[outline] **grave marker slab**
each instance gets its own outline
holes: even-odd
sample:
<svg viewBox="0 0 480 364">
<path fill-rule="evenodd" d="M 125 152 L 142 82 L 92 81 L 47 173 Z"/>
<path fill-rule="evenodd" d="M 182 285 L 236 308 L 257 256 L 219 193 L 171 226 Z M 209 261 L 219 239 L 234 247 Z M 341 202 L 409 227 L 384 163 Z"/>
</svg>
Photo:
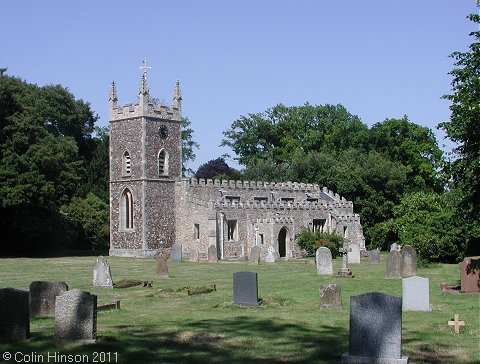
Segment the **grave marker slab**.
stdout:
<svg viewBox="0 0 480 364">
<path fill-rule="evenodd" d="M 55 339 L 60 342 L 77 342 L 88 343 L 95 342 L 96 338 L 97 308 L 97 296 L 77 289 L 74 289 L 56 297 L 55 314 L 55 326 L 54 331 Z"/>
<path fill-rule="evenodd" d="M 0 343 L 11 343 L 24 341 L 28 339 L 30 335 L 29 300 L 29 292 L 12 288 L 4 288 L 0 290 Z"/>
<path fill-rule="evenodd" d="M 182 259 L 182 244 L 176 243 L 172 245 L 172 247 L 170 255 L 170 259 L 173 261 L 181 261 Z"/>
<path fill-rule="evenodd" d="M 249 264 L 258 265 L 260 260 L 260 254 L 261 250 L 259 246 L 255 246 L 253 247 L 252 247 L 249 259 Z"/>
<path fill-rule="evenodd" d="M 350 297 L 350 320 L 349 343 L 349 352 L 342 355 L 342 362 L 353 363 L 408 363 L 408 357 L 401 356 L 401 327 L 402 319 L 401 298 L 378 292 L 367 293 Z"/>
<path fill-rule="evenodd" d="M 369 251 L 369 253 L 368 260 L 370 264 L 379 264 L 380 262 L 380 250 L 376 249 Z"/>
<path fill-rule="evenodd" d="M 348 265 L 349 264 L 360 264 L 360 258 L 361 260 L 360 251 L 360 247 L 356 244 L 349 244 L 350 251 L 347 254 Z"/>
<path fill-rule="evenodd" d="M 99 256 L 96 261 L 93 272 L 93 286 L 100 288 L 113 288 L 113 284 L 110 267 L 106 260 L 103 256 Z"/>
<path fill-rule="evenodd" d="M 401 250 L 402 257 L 403 261 L 403 275 L 406 276 L 413 276 L 417 275 L 417 262 L 416 253 L 413 247 L 412 247 L 408 245 L 404 245 Z"/>
<path fill-rule="evenodd" d="M 393 243 L 392 245 L 391 243 L 390 250 L 390 251 L 394 251 L 398 250 L 398 246 L 397 243 Z"/>
<path fill-rule="evenodd" d="M 332 256 L 331 251 L 326 247 L 321 247 L 316 250 L 316 262 L 317 274 L 320 275 L 333 275 L 333 271 Z"/>
<path fill-rule="evenodd" d="M 320 309 L 324 309 L 342 310 L 341 291 L 341 286 L 336 284 L 323 284 L 325 285 L 320 285 L 319 289 L 320 303 Z"/>
<path fill-rule="evenodd" d="M 194 247 L 193 246 L 190 250 L 189 260 L 192 262 L 198 262 L 199 259 L 199 255 L 198 248 Z"/>
<path fill-rule="evenodd" d="M 208 261 L 214 263 L 216 263 L 218 260 L 218 256 L 217 249 L 215 245 L 210 245 L 208 249 Z"/>
<path fill-rule="evenodd" d="M 259 303 L 258 298 L 258 288 L 257 273 L 253 272 L 244 271 L 242 272 L 237 272 L 233 273 L 233 293 L 234 303 L 239 304 L 245 306 L 258 306 Z"/>
<path fill-rule="evenodd" d="M 155 257 L 157 261 L 156 266 L 156 273 L 157 277 L 169 277 L 167 261 L 168 259 L 168 255 L 162 252 L 158 252 Z"/>
<path fill-rule="evenodd" d="M 461 287 L 460 291 L 463 293 L 480 293 L 480 259 L 467 258 L 460 264 L 461 278 Z"/>
<path fill-rule="evenodd" d="M 65 282 L 53 281 L 32 281 L 29 287 L 30 299 L 30 317 L 53 317 L 55 314 L 55 297 L 62 294 L 68 290 L 68 286 Z"/>
<path fill-rule="evenodd" d="M 411 277 L 402 279 L 402 307 L 403 311 L 431 311 L 429 300 L 429 279 L 416 276 Z"/>
<path fill-rule="evenodd" d="M 386 278 L 390 279 L 401 278 L 402 278 L 403 272 L 403 260 L 402 256 L 400 252 L 396 250 L 394 250 L 389 253 L 386 264 Z"/>
<path fill-rule="evenodd" d="M 276 260 L 275 253 L 275 249 L 271 246 L 270 246 L 267 253 L 266 260 L 267 263 L 274 263 Z"/>
</svg>

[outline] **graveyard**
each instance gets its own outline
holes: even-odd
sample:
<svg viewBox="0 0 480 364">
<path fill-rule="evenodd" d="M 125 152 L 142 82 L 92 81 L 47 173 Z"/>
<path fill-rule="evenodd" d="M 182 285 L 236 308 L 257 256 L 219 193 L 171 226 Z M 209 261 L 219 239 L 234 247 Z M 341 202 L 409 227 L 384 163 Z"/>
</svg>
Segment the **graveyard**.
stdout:
<svg viewBox="0 0 480 364">
<path fill-rule="evenodd" d="M 168 276 L 157 277 L 155 259 L 137 259 L 117 257 L 106 257 L 112 276 L 114 287 L 92 287 L 93 269 L 98 256 L 47 258 L 4 258 L 0 270 L 1 286 L 27 291 L 33 281 L 61 281 L 67 283 L 69 295 L 73 297 L 81 290 L 96 296 L 98 307 L 120 301 L 119 309 L 97 310 L 96 335 L 94 342 L 58 342 L 54 337 L 58 328 L 53 317 L 30 317 L 30 337 L 27 341 L 0 345 L 1 352 L 22 353 L 24 362 L 47 362 L 47 353 L 56 353 L 94 362 L 94 353 L 103 353 L 102 362 L 141 363 L 277 363 L 284 362 L 307 363 L 339 363 L 343 354 L 349 350 L 350 297 L 372 292 L 380 292 L 399 298 L 398 305 L 402 297 L 402 278 L 386 278 L 387 253 L 381 253 L 379 264 L 369 263 L 368 258 L 362 257 L 360 264 L 348 264 L 354 278 L 343 279 L 335 276 L 342 266 L 342 256 L 333 260 L 333 275 L 318 275 L 314 257 L 270 263 L 251 264 L 247 261 L 223 261 L 215 263 L 167 260 Z M 458 264 L 437 264 L 426 268 L 418 267 L 417 275 L 429 280 L 429 310 L 401 312 L 401 355 L 409 357 L 410 363 L 477 363 L 479 359 L 479 294 L 442 293 L 441 284 L 460 285 L 460 270 Z M 233 284 L 234 272 L 257 272 L 259 302 L 257 306 L 244 306 L 234 303 Z M 320 309 L 319 286 L 337 284 L 341 289 L 341 309 Z M 449 323 L 456 313 L 464 323 L 457 334 Z M 151 287 L 133 283 L 122 288 L 115 287 L 116 282 L 142 282 L 151 282 Z M 366 313 L 360 317 L 375 326 L 375 315 Z"/>
</svg>

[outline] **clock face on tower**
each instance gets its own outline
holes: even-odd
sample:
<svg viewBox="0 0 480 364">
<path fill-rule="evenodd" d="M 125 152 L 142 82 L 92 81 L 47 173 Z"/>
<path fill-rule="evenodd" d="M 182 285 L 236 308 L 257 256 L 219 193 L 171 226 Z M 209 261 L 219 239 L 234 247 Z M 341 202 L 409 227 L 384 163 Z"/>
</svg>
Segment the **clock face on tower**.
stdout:
<svg viewBox="0 0 480 364">
<path fill-rule="evenodd" d="M 162 138 L 166 138 L 168 135 L 168 129 L 166 125 L 161 125 L 158 131 L 160 137 Z"/>
</svg>

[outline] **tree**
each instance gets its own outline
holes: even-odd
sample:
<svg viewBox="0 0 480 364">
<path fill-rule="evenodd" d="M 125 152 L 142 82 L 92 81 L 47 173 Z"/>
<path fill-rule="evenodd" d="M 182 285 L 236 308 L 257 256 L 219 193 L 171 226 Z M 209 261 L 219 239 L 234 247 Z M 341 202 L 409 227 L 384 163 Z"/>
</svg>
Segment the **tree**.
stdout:
<svg viewBox="0 0 480 364">
<path fill-rule="evenodd" d="M 446 131 L 447 137 L 458 145 L 454 150 L 456 158 L 449 166 L 453 179 L 453 186 L 460 191 L 458 216 L 463 215 L 466 221 L 465 232 L 468 239 L 478 242 L 480 238 L 480 116 L 480 31 L 474 31 L 469 34 L 475 39 L 467 52 L 455 52 L 450 55 L 455 61 L 455 67 L 449 74 L 453 76 L 452 85 L 453 94 L 442 96 L 452 103 L 450 107 L 451 113 L 450 121 L 439 124 L 439 127 Z M 467 17 L 476 24 L 480 24 L 480 15 L 472 14 Z M 480 9 L 480 4 L 478 0 L 477 5 Z"/>
<path fill-rule="evenodd" d="M 194 172 L 191 169 L 187 167 L 188 162 L 195 160 L 196 156 L 194 152 L 194 148 L 197 149 L 199 148 L 199 144 L 193 140 L 193 129 L 190 127 L 191 123 L 188 118 L 182 118 L 181 124 L 182 126 L 181 136 L 182 138 L 182 174 L 185 176 Z"/>
<path fill-rule="evenodd" d="M 239 172 L 229 166 L 222 157 L 216 158 L 218 159 L 208 161 L 208 162 L 200 166 L 195 174 L 195 178 L 200 179 L 200 178 L 207 179 L 239 179 Z"/>
</svg>

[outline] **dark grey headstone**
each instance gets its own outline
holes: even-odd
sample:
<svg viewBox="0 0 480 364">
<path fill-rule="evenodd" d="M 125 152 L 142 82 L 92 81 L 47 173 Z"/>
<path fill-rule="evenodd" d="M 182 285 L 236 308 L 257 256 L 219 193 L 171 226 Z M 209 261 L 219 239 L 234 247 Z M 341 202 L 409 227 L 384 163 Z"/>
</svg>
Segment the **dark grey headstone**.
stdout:
<svg viewBox="0 0 480 364">
<path fill-rule="evenodd" d="M 368 257 L 369 263 L 374 264 L 379 264 L 380 262 L 380 250 L 376 249 L 374 250 L 369 251 L 369 255 Z"/>
<path fill-rule="evenodd" d="M 320 307 L 322 309 L 331 309 L 340 310 L 342 309 L 341 292 L 341 286 L 336 284 L 324 284 L 319 287 Z"/>
<path fill-rule="evenodd" d="M 416 276 L 411 277 L 402 279 L 402 305 L 403 311 L 431 311 L 430 307 L 429 294 L 429 279 Z"/>
<path fill-rule="evenodd" d="M 156 275 L 159 277 L 169 277 L 167 261 L 168 259 L 167 255 L 163 253 L 156 253 L 155 257 L 157 261 L 156 266 Z"/>
<path fill-rule="evenodd" d="M 396 250 L 392 250 L 389 254 L 387 259 L 386 266 L 386 278 L 402 278 L 403 270 L 403 261 L 402 256 L 400 252 Z"/>
<path fill-rule="evenodd" d="M 257 273 L 253 272 L 234 272 L 233 275 L 233 293 L 234 303 L 239 304 L 245 306 L 258 306 L 258 290 Z"/>
<path fill-rule="evenodd" d="M 56 340 L 62 342 L 66 341 L 83 342 L 94 342 L 96 338 L 97 308 L 97 296 L 77 289 L 74 289 L 56 297 L 55 314 L 55 323 L 54 334 Z"/>
<path fill-rule="evenodd" d="M 417 262 L 416 253 L 413 247 L 412 247 L 408 245 L 404 245 L 401 250 L 401 253 L 403 261 L 403 275 L 406 276 L 413 276 L 417 275 Z"/>
<path fill-rule="evenodd" d="M 249 264 L 251 264 L 258 265 L 260 260 L 260 254 L 261 250 L 259 246 L 256 246 L 252 247 L 249 259 Z"/>
<path fill-rule="evenodd" d="M 181 261 L 182 259 L 182 244 L 179 244 L 177 243 L 172 245 L 171 253 L 170 257 L 172 261 Z"/>
<path fill-rule="evenodd" d="M 103 256 L 99 256 L 96 260 L 93 273 L 93 286 L 100 288 L 113 288 L 113 284 L 110 267 L 106 260 Z"/>
<path fill-rule="evenodd" d="M 12 288 L 4 288 L 0 290 L 0 343 L 10 343 L 24 341 L 28 339 L 30 335 L 29 306 L 29 292 Z"/>
<path fill-rule="evenodd" d="M 408 358 L 401 356 L 401 341 L 402 309 L 401 298 L 378 292 L 372 292 L 350 297 L 350 320 L 349 343 L 349 353 L 344 354 L 342 357 L 343 362 L 396 363 L 408 363 Z M 370 361 L 354 361 L 359 358 L 370 358 Z"/>
<path fill-rule="evenodd" d="M 333 275 L 333 271 L 332 256 L 330 249 L 329 249 L 325 247 L 321 247 L 316 250 L 316 262 L 317 274 L 320 275 Z"/>
<path fill-rule="evenodd" d="M 53 317 L 55 314 L 55 297 L 62 294 L 68 290 L 68 286 L 65 282 L 53 281 L 34 281 L 29 285 L 30 301 L 30 317 Z"/>
<path fill-rule="evenodd" d="M 215 245 L 210 245 L 208 249 L 208 261 L 211 262 L 215 262 L 215 264 L 218 260 L 217 249 Z"/>
</svg>

